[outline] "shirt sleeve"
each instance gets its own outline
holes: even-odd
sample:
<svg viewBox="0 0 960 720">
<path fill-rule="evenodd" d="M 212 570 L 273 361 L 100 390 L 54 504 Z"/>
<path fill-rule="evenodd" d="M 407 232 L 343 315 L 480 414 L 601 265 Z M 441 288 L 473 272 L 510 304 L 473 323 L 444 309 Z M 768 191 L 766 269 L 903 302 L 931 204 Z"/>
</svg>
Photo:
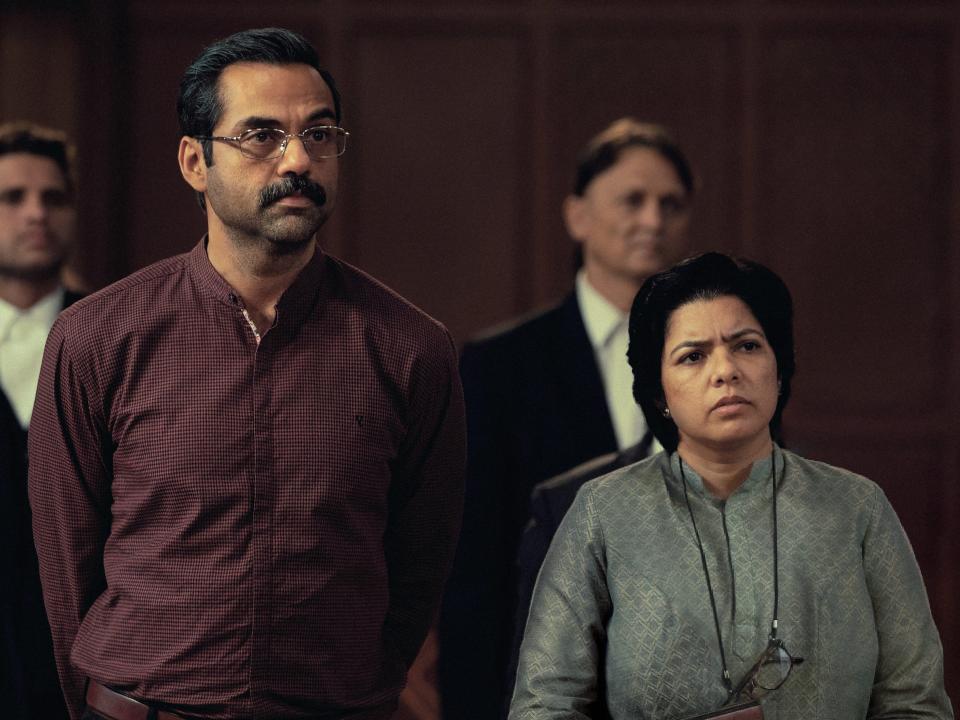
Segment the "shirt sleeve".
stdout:
<svg viewBox="0 0 960 720">
<path fill-rule="evenodd" d="M 65 325 L 59 319 L 51 331 L 45 349 L 29 436 L 29 492 L 44 598 L 52 634 L 55 657 L 61 684 L 71 717 L 76 720 L 83 712 L 86 677 L 71 665 L 70 652 L 84 616 L 106 586 L 103 568 L 103 552 L 110 521 L 110 478 L 109 447 L 97 392 L 69 351 Z"/>
<path fill-rule="evenodd" d="M 414 367 L 409 396 L 410 422 L 397 463 L 391 488 L 390 514 L 384 540 L 389 577 L 390 602 L 384 629 L 385 637 L 406 667 L 411 665 L 434 618 L 456 545 L 461 522 L 465 465 L 465 424 L 462 391 L 456 365 L 456 350 L 448 334 L 446 345 L 437 358 L 421 358 Z"/>
<path fill-rule="evenodd" d="M 603 538 L 590 501 L 590 494 L 581 492 L 562 522 L 550 547 L 536 583 L 520 653 L 516 685 L 510 709 L 509 720 L 588 720 L 601 715 L 600 669 L 611 603 L 606 578 L 606 566 Z"/>
<path fill-rule="evenodd" d="M 927 718 L 941 720 L 951 720 L 954 716 L 944 687 L 942 646 L 933 619 L 921 575 L 909 542 L 895 512 L 882 492 L 877 488 L 877 502 L 865 534 L 863 549 L 866 580 L 872 601 L 879 644 L 879 656 L 868 716 L 868 720 L 890 720 L 905 718 Z"/>
</svg>

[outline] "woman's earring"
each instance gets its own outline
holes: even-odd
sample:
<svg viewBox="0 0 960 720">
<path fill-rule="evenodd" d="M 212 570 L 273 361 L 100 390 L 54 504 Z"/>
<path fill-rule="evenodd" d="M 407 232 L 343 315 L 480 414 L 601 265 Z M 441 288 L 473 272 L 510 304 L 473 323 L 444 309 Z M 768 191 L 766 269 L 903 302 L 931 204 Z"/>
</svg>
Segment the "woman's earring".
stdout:
<svg viewBox="0 0 960 720">
<path fill-rule="evenodd" d="M 662 410 L 663 417 L 668 418 L 670 418 L 670 411 L 668 407 L 665 407 L 663 411 Z"/>
</svg>

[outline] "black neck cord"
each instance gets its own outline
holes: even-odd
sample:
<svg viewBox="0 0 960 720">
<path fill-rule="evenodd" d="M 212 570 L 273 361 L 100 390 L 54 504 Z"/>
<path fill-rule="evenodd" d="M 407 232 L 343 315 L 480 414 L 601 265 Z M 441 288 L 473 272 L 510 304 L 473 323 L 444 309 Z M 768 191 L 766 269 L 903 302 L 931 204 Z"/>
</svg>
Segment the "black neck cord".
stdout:
<svg viewBox="0 0 960 720">
<path fill-rule="evenodd" d="M 684 497 L 696 538 L 706 582 L 716 631 L 721 658 L 724 684 L 729 693 L 733 691 L 732 683 L 727 665 L 716 603 L 704 550 L 690 501 L 684 469 L 684 463 L 678 452 L 678 458 L 684 493 Z M 775 457 L 773 449 L 771 455 L 771 468 L 773 531 L 774 600 L 773 617 L 771 625 L 770 638 L 775 640 L 778 626 L 778 555 L 777 484 L 775 470 Z"/>
</svg>

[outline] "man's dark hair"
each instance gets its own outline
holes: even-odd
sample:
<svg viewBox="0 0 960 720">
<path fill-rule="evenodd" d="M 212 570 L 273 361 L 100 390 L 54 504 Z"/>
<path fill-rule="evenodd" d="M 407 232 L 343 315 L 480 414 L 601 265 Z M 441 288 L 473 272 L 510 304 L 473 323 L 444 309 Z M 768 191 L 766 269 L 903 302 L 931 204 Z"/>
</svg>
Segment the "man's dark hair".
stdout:
<svg viewBox="0 0 960 720">
<path fill-rule="evenodd" d="M 647 147 L 657 152 L 671 163 L 688 196 L 694 195 L 695 185 L 692 169 L 685 155 L 669 131 L 665 128 L 655 124 L 643 123 L 629 117 L 619 119 L 591 139 L 580 155 L 577 164 L 573 188 L 573 195 L 582 196 L 593 179 L 614 165 L 626 149 L 633 147 Z"/>
<path fill-rule="evenodd" d="M 630 315 L 628 358 L 634 375 L 633 392 L 651 430 L 665 450 L 674 451 L 679 443 L 678 430 L 672 419 L 663 416 L 665 404 L 661 373 L 661 364 L 667 326 L 673 311 L 687 303 L 729 296 L 739 298 L 749 308 L 760 324 L 776 358 L 780 393 L 770 425 L 771 435 L 779 442 L 783 411 L 790 397 L 791 383 L 796 368 L 794 351 L 792 298 L 784 282 L 772 271 L 759 263 L 710 252 L 686 260 L 647 279 L 635 298 Z"/>
<path fill-rule="evenodd" d="M 224 109 L 219 90 L 219 77 L 227 66 L 241 62 L 253 62 L 278 65 L 305 64 L 317 70 L 328 86 L 333 97 L 336 120 L 339 125 L 341 117 L 341 99 L 332 75 L 320 66 L 317 52 L 301 34 L 282 28 L 264 28 L 241 31 L 207 46 L 187 69 L 180 83 L 177 109 L 181 134 L 192 137 L 211 135 Z M 202 140 L 204 160 L 208 167 L 213 164 L 213 143 L 209 140 Z M 204 207 L 202 192 L 198 194 L 199 203 Z"/>
<path fill-rule="evenodd" d="M 74 188 L 73 172 L 74 150 L 63 132 L 23 121 L 0 125 L 0 156 L 15 153 L 25 153 L 48 158 L 54 161 L 62 172 L 67 192 L 72 195 Z"/>
</svg>

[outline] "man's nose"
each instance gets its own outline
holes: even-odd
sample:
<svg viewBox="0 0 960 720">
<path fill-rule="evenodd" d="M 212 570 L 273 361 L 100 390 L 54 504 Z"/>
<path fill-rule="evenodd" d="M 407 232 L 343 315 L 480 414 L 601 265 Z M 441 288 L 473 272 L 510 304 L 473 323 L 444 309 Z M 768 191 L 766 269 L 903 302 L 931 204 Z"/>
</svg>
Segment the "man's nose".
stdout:
<svg viewBox="0 0 960 720">
<path fill-rule="evenodd" d="M 307 151 L 303 140 L 297 136 L 290 136 L 287 141 L 276 172 L 283 177 L 290 174 L 298 175 L 302 175 L 306 174 L 310 167 L 312 161 Z"/>
<path fill-rule="evenodd" d="M 22 211 L 27 219 L 36 222 L 42 222 L 46 220 L 49 214 L 49 209 L 47 204 L 39 193 L 27 193 L 23 200 Z"/>
<path fill-rule="evenodd" d="M 637 210 L 639 222 L 645 227 L 651 228 L 657 230 L 661 229 L 663 222 L 663 213 L 659 203 L 656 198 L 647 198 Z"/>
</svg>

